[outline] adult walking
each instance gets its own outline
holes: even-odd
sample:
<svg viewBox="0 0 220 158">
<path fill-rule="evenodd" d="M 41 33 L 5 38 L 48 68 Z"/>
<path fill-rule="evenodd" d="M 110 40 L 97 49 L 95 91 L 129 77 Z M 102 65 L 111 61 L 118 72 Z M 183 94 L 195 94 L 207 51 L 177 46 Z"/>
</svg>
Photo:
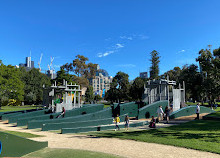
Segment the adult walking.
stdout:
<svg viewBox="0 0 220 158">
<path fill-rule="evenodd" d="M 129 119 L 128 115 L 126 115 L 125 120 L 125 130 L 128 131 L 129 125 Z"/>
<path fill-rule="evenodd" d="M 157 110 L 158 118 L 158 122 L 164 119 L 163 118 L 164 113 L 162 107 L 163 106 L 159 106 Z"/>
<path fill-rule="evenodd" d="M 196 107 L 196 112 L 197 116 L 196 119 L 199 120 L 200 108 L 200 103 L 198 103 Z"/>
</svg>

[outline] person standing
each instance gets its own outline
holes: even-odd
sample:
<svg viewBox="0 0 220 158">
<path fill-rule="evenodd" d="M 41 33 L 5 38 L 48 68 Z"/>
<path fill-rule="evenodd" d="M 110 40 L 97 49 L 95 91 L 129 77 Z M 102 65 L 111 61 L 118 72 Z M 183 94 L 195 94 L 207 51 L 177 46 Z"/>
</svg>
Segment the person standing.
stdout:
<svg viewBox="0 0 220 158">
<path fill-rule="evenodd" d="M 168 106 L 166 106 L 165 111 L 166 118 L 167 124 L 169 122 L 169 118 L 170 110 Z"/>
<path fill-rule="evenodd" d="M 198 103 L 196 107 L 196 111 L 197 117 L 195 118 L 199 120 L 200 108 L 200 103 Z"/>
<path fill-rule="evenodd" d="M 129 125 L 129 119 L 128 115 L 126 115 L 125 120 L 125 130 L 128 131 Z"/>
<path fill-rule="evenodd" d="M 158 118 L 158 122 L 164 119 L 163 118 L 164 113 L 162 107 L 163 106 L 159 106 L 157 110 Z"/>
<path fill-rule="evenodd" d="M 120 129 L 118 124 L 120 123 L 119 113 L 118 115 L 117 113 L 117 117 L 115 119 L 116 126 L 115 129 L 116 132 L 117 127 L 119 131 Z"/>
</svg>

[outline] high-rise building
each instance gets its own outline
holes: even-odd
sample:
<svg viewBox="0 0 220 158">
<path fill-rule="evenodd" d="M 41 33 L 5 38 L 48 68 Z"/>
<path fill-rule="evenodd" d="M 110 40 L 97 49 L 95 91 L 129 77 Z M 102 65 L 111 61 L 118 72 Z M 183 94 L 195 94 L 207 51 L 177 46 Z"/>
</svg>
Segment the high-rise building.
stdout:
<svg viewBox="0 0 220 158">
<path fill-rule="evenodd" d="M 31 68 L 31 57 L 26 57 L 26 67 Z"/>
<path fill-rule="evenodd" d="M 146 72 L 141 72 L 140 74 L 140 78 L 147 79 L 148 77 L 148 73 Z"/>
<path fill-rule="evenodd" d="M 28 71 L 32 69 L 33 67 L 34 69 L 34 61 L 31 61 L 31 57 L 26 57 L 26 63 L 24 64 L 25 63 L 21 63 L 20 62 L 19 67 L 25 67 L 26 71 Z"/>
<path fill-rule="evenodd" d="M 111 83 L 113 78 L 111 77 L 113 76 L 105 76 L 101 73 L 97 74 L 99 75 L 96 75 L 94 79 L 92 79 L 92 81 L 93 91 L 96 93 L 103 93 L 103 91 L 107 92 L 110 88 L 110 83 Z"/>
</svg>

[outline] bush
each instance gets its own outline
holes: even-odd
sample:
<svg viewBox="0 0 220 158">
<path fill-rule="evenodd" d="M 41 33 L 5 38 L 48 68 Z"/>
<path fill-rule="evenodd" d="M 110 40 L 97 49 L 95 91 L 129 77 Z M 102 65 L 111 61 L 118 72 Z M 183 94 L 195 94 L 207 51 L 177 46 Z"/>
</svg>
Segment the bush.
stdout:
<svg viewBox="0 0 220 158">
<path fill-rule="evenodd" d="M 18 101 L 14 100 L 16 99 L 9 99 L 7 105 L 8 106 L 20 106 L 21 104 L 20 103 L 22 102 Z"/>
</svg>

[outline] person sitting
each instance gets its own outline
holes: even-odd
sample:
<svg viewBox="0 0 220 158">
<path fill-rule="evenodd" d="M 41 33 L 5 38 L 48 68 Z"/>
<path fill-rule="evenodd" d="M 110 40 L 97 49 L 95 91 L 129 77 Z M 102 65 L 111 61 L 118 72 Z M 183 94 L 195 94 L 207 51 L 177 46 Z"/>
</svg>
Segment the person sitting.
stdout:
<svg viewBox="0 0 220 158">
<path fill-rule="evenodd" d="M 61 111 L 60 115 L 59 115 L 55 118 L 58 118 L 62 116 L 63 118 L 65 115 L 65 109 L 66 108 L 62 107 L 62 113 Z"/>
<path fill-rule="evenodd" d="M 149 125 L 150 128 L 156 128 L 156 124 L 155 121 L 156 121 L 153 115 Z"/>
</svg>

